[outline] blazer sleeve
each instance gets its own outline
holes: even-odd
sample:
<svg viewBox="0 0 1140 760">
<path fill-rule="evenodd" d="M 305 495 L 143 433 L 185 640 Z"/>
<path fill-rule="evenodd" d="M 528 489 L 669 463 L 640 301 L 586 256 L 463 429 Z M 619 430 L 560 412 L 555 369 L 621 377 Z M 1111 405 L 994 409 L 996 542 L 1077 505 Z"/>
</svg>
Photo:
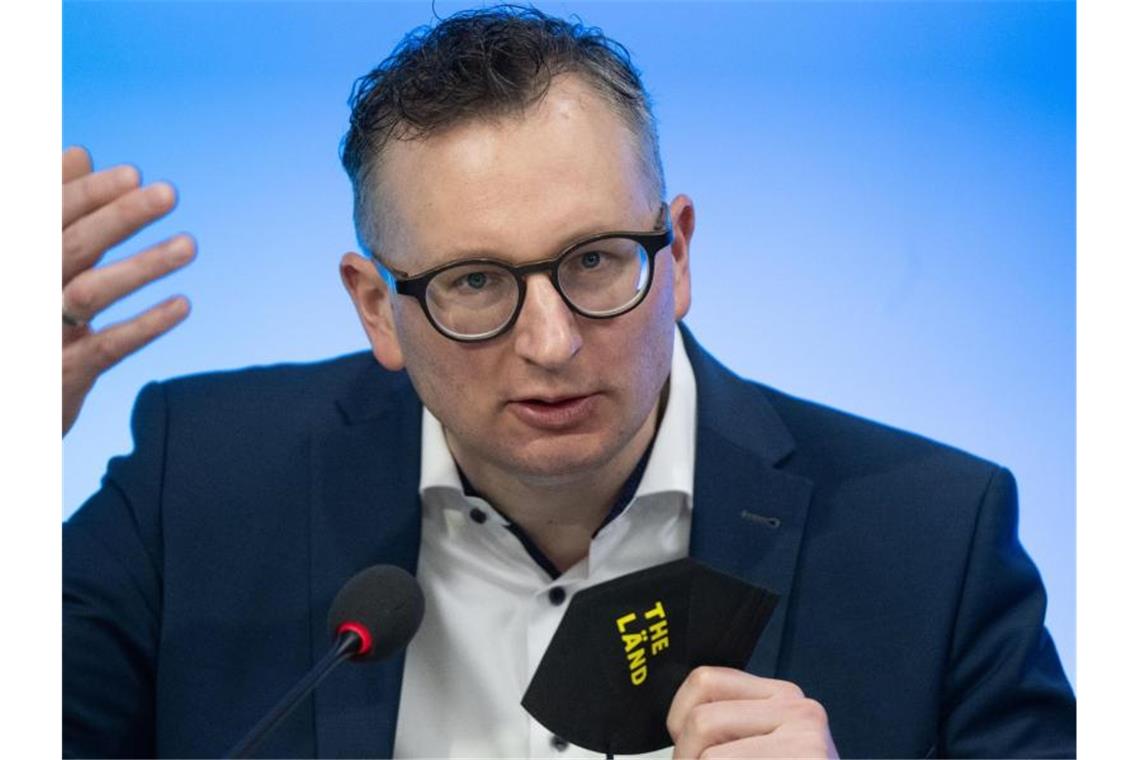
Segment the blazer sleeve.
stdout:
<svg viewBox="0 0 1140 760">
<path fill-rule="evenodd" d="M 959 602 L 943 696 L 943 721 L 937 755 L 949 757 L 1005 757 L 1072 758 L 1076 755 L 1075 698 L 1064 673 L 1051 638 L 1044 626 L 1046 598 L 1040 575 L 1017 538 L 1017 490 L 1010 471 L 997 468 L 981 500 Z"/>
<path fill-rule="evenodd" d="M 166 420 L 166 409 L 162 385 L 150 384 L 139 394 L 132 417 L 133 454 L 111 460 L 100 489 L 63 526 L 62 610 L 63 756 L 140 757 L 155 756 L 155 674 L 162 605 L 161 586 L 162 568 L 160 511 Z"/>
</svg>

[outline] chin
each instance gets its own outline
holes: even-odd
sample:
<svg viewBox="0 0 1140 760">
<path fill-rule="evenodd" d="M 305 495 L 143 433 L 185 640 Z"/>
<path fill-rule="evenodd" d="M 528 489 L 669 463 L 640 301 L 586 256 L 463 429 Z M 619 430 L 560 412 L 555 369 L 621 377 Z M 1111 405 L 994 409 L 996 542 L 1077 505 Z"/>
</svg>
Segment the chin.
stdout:
<svg viewBox="0 0 1140 760">
<path fill-rule="evenodd" d="M 519 477 L 536 485 L 554 485 L 571 482 L 598 470 L 614 459 L 623 446 L 617 442 L 611 442 L 606 446 L 603 441 L 589 440 L 590 436 L 556 436 L 532 441 L 522 447 L 504 453 L 499 463 L 504 469 L 515 472 Z"/>
</svg>

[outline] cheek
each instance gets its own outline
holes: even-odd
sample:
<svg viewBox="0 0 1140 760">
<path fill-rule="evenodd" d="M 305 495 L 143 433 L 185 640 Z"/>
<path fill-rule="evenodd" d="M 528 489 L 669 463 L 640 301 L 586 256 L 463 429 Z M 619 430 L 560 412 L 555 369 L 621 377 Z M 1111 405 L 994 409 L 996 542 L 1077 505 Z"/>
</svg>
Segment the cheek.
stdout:
<svg viewBox="0 0 1140 760">
<path fill-rule="evenodd" d="M 623 328 L 617 331 L 623 337 L 610 345 L 610 352 L 605 361 L 606 366 L 624 369 L 625 377 L 618 379 L 636 397 L 630 399 L 639 414 L 642 406 L 653 403 L 671 368 L 674 326 L 674 302 L 671 267 L 667 265 L 656 268 L 654 275 L 654 283 L 644 302 L 628 314 L 618 318 L 617 323 L 628 318 L 629 324 L 613 326 Z"/>
<path fill-rule="evenodd" d="M 663 379 L 670 369 L 675 319 L 675 300 L 672 259 L 664 253 L 658 254 L 659 264 L 655 272 L 652 289 L 647 298 L 645 318 L 647 322 L 643 330 L 645 345 L 640 346 L 640 352 L 654 367 Z"/>
<path fill-rule="evenodd" d="M 447 403 L 449 395 L 443 392 L 449 385 L 449 370 L 446 352 L 439 351 L 436 345 L 436 337 L 429 334 L 424 330 L 434 330 L 424 319 L 416 319 L 414 315 L 404 314 L 396 320 L 396 331 L 405 360 L 405 368 L 418 394 L 428 408 L 439 418 L 441 411 L 440 406 Z"/>
<path fill-rule="evenodd" d="M 479 352 L 442 336 L 424 319 L 406 319 L 397 324 L 397 331 L 405 359 L 406 369 L 416 391 L 427 408 L 448 427 L 459 430 L 467 429 L 478 415 L 485 400 L 477 390 L 490 388 L 492 379 L 487 373 L 486 362 Z"/>
</svg>

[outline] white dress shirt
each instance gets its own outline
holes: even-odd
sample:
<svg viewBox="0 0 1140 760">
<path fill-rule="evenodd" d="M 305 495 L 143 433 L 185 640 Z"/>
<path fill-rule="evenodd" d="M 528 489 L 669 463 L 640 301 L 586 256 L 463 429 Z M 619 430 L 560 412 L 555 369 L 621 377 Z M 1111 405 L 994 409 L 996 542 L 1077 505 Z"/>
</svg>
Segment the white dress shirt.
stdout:
<svg viewBox="0 0 1140 760">
<path fill-rule="evenodd" d="M 695 459 L 696 389 L 693 371 L 676 328 L 668 399 L 645 470 L 630 504 L 593 536 L 587 556 L 553 581 L 516 537 L 506 526 L 510 523 L 482 498 L 465 495 L 458 470 L 448 449 L 440 422 L 425 408 L 423 412 L 421 474 L 422 535 L 417 575 L 427 600 L 423 624 L 407 651 L 394 748 L 395 757 L 603 757 L 556 738 L 522 709 L 521 700 L 574 592 L 616 577 L 688 555 Z M 646 757 L 669 757 L 670 749 Z"/>
</svg>

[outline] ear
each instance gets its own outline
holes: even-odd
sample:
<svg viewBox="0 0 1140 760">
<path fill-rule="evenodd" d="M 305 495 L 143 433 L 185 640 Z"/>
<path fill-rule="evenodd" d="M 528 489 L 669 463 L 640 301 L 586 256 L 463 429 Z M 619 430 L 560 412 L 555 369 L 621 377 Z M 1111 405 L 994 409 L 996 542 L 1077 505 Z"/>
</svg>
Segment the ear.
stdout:
<svg viewBox="0 0 1140 760">
<path fill-rule="evenodd" d="M 674 233 L 674 238 L 670 248 L 673 261 L 673 284 L 675 307 L 675 320 L 680 321 L 687 313 L 691 304 L 691 287 L 689 261 L 690 246 L 695 228 L 695 209 L 692 199 L 686 195 L 680 194 L 671 202 L 670 207 Z"/>
<path fill-rule="evenodd" d="M 371 261 L 356 253 L 349 252 L 342 257 L 339 268 L 342 282 L 354 304 L 359 318 L 371 344 L 373 353 L 380 364 L 390 371 L 398 371 L 404 368 L 404 360 L 398 341 L 392 304 L 392 296 L 384 279 Z"/>
</svg>

